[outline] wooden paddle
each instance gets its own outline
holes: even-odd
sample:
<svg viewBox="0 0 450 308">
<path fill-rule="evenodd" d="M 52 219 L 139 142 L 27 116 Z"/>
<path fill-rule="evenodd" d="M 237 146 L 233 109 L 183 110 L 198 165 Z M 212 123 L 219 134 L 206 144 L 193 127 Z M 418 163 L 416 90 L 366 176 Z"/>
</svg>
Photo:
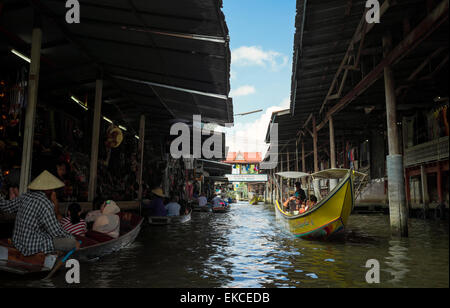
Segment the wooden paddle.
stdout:
<svg viewBox="0 0 450 308">
<path fill-rule="evenodd" d="M 78 248 L 74 248 L 66 254 L 63 258 L 59 260 L 57 264 L 53 267 L 52 271 L 42 280 L 45 280 L 50 279 L 53 275 L 67 260 L 76 250 Z M 83 242 L 79 241 L 80 245 Z"/>
</svg>

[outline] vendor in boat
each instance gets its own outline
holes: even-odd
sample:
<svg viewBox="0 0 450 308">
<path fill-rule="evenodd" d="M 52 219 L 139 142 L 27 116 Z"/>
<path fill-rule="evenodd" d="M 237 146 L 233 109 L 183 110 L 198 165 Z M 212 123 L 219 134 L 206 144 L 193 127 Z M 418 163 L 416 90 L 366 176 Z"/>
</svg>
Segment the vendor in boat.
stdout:
<svg viewBox="0 0 450 308">
<path fill-rule="evenodd" d="M 63 230 L 56 218 L 54 208 L 56 201 L 56 195 L 55 190 L 64 186 L 62 182 L 52 174 L 45 170 L 37 177 L 32 182 L 28 187 L 30 191 L 12 200 L 0 200 L 0 210 L 7 213 L 16 214 L 16 218 L 12 241 L 14 246 L 25 256 L 29 256 L 39 253 L 49 253 L 55 251 L 61 251 L 65 252 L 79 247 L 79 243 L 70 234 Z"/>
<path fill-rule="evenodd" d="M 163 191 L 161 187 L 157 187 L 152 190 L 153 197 L 149 205 L 147 206 L 144 205 L 144 212 L 146 216 L 165 216 L 167 215 L 167 211 L 164 205 L 163 200 L 166 196 Z"/>
<path fill-rule="evenodd" d="M 180 212 L 181 206 L 178 202 L 179 201 L 179 197 L 176 195 L 174 194 L 173 193 L 169 199 L 170 200 L 168 204 L 165 207 L 167 211 L 167 216 L 180 216 Z"/>
</svg>

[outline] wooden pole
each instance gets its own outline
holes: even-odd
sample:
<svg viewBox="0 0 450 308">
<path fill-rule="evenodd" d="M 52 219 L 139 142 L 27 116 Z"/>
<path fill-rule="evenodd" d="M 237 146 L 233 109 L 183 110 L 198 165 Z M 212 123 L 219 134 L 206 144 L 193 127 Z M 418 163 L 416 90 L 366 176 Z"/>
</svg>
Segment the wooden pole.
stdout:
<svg viewBox="0 0 450 308">
<path fill-rule="evenodd" d="M 298 173 L 299 170 L 299 162 L 298 147 L 298 140 L 296 140 L 296 156 L 295 169 Z"/>
<path fill-rule="evenodd" d="M 336 169 L 336 158 L 335 141 L 334 126 L 333 117 L 329 117 L 329 127 L 330 147 L 330 168 L 334 169 L 335 167 Z M 329 180 L 330 186 L 330 192 L 337 184 L 337 179 L 331 179 Z"/>
<path fill-rule="evenodd" d="M 384 75 L 386 107 L 388 142 L 389 154 L 387 157 L 388 191 L 390 216 L 391 231 L 393 235 L 399 235 L 403 237 L 408 237 L 408 227 L 407 223 L 408 215 L 405 198 L 405 186 L 403 164 L 403 157 L 400 152 L 399 139 L 396 116 L 396 100 L 394 75 L 390 65 L 384 66 Z M 385 58 L 392 49 L 392 35 L 388 32 L 382 38 L 383 51 Z"/>
<path fill-rule="evenodd" d="M 98 156 L 99 140 L 101 120 L 102 91 L 103 85 L 103 79 L 96 79 L 96 87 L 94 108 L 93 121 L 92 136 L 91 147 L 90 168 L 90 172 L 88 194 L 88 201 L 92 203 L 95 198 L 96 194 L 97 176 Z"/>
<path fill-rule="evenodd" d="M 429 210 L 429 201 L 428 184 L 426 171 L 424 165 L 421 165 L 421 181 L 423 209 L 424 213 L 424 217 L 426 218 Z"/>
<path fill-rule="evenodd" d="M 142 179 L 143 175 L 144 163 L 144 148 L 145 142 L 144 144 L 145 138 L 145 115 L 141 115 L 140 120 L 139 141 L 138 149 L 139 153 L 139 160 L 138 181 L 139 188 L 138 195 L 138 199 L 142 204 L 143 186 Z"/>
<path fill-rule="evenodd" d="M 318 172 L 319 171 L 318 156 L 317 140 L 318 141 L 317 133 L 316 120 L 314 115 L 312 119 L 313 127 L 313 142 L 314 160 L 314 172 Z"/>
<path fill-rule="evenodd" d="M 40 60 L 42 37 L 42 31 L 40 27 L 35 27 L 32 32 L 31 58 L 29 75 L 28 86 L 28 100 L 26 109 L 24 133 L 20 180 L 19 189 L 21 195 L 27 191 L 27 187 L 31 177 L 33 143 L 34 133 L 34 126 L 36 111 L 38 92 L 40 65 Z"/>
</svg>

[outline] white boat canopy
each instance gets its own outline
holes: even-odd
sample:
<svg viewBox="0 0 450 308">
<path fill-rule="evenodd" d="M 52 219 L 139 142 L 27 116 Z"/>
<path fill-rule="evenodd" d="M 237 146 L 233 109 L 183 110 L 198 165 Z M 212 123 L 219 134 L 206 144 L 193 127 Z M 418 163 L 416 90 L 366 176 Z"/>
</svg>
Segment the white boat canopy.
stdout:
<svg viewBox="0 0 450 308">
<path fill-rule="evenodd" d="M 318 179 L 339 179 L 345 177 L 347 174 L 351 169 L 343 169 L 333 168 L 335 169 L 330 169 L 324 170 L 311 174 L 312 177 Z M 364 177 L 368 175 L 364 173 L 363 173 L 353 170 L 353 175 L 360 177 Z"/>
<path fill-rule="evenodd" d="M 312 174 L 302 172 L 288 171 L 284 172 L 280 172 L 275 174 L 278 175 L 284 178 L 293 179 L 301 178 L 306 177 L 312 176 L 310 175 Z"/>
</svg>

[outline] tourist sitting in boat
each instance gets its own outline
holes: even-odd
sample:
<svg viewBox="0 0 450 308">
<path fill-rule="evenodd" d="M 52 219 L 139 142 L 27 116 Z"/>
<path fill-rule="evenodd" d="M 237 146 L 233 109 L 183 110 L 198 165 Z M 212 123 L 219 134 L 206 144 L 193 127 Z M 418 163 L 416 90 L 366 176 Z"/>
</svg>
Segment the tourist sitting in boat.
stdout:
<svg viewBox="0 0 450 308">
<path fill-rule="evenodd" d="M 179 203 L 178 204 L 179 199 L 177 195 L 173 194 L 172 194 L 170 198 L 170 201 L 165 207 L 167 211 L 167 216 L 180 216 L 180 211 L 181 207 Z"/>
<path fill-rule="evenodd" d="M 120 209 L 115 202 L 111 200 L 105 201 L 100 210 L 101 214 L 96 217 L 93 225 L 92 230 L 98 232 L 105 234 L 113 238 L 118 238 L 120 233 L 120 217 L 117 215 L 120 211 Z M 88 222 L 97 215 L 92 215 L 86 216 L 86 221 Z"/>
<path fill-rule="evenodd" d="M 77 203 L 73 203 L 69 205 L 67 213 L 68 217 L 63 218 L 60 222 L 63 229 L 72 235 L 76 235 L 85 236 L 87 229 L 87 224 L 85 220 L 80 218 L 81 212 L 81 206 Z"/>
<path fill-rule="evenodd" d="M 149 205 L 148 206 L 144 206 L 144 212 L 146 216 L 165 216 L 167 215 L 167 211 L 162 200 L 166 197 L 162 189 L 163 188 L 157 187 L 159 188 L 155 188 L 151 191 L 153 195 L 153 197 Z"/>
<path fill-rule="evenodd" d="M 286 200 L 283 204 L 284 207 L 287 212 L 289 212 L 297 210 L 300 206 L 301 205 L 300 198 L 299 198 L 294 195 L 290 197 L 286 199 Z"/>
<path fill-rule="evenodd" d="M 48 253 L 56 251 L 66 252 L 76 248 L 78 249 L 80 245 L 71 234 L 63 230 L 55 215 L 54 208 L 56 200 L 56 195 L 55 190 L 64 186 L 62 182 L 52 174 L 45 170 L 36 178 L 31 183 L 28 187 L 30 191 L 12 200 L 0 200 L 0 210 L 7 213 L 16 214 L 16 218 L 12 241 L 13 245 L 25 256 L 29 256 L 39 253 Z"/>
<path fill-rule="evenodd" d="M 310 210 L 311 209 L 317 204 L 317 197 L 314 195 L 310 195 L 309 199 L 306 203 L 306 204 Z"/>
<path fill-rule="evenodd" d="M 296 188 L 295 197 L 299 198 L 301 203 L 304 203 L 302 202 L 306 201 L 306 195 L 304 191 L 301 187 L 301 183 L 300 182 L 296 182 L 295 185 Z"/>
<path fill-rule="evenodd" d="M 218 194 L 217 193 L 213 199 L 212 198 L 213 207 L 223 207 L 225 206 L 225 202 L 222 200 L 220 195 Z"/>
</svg>

